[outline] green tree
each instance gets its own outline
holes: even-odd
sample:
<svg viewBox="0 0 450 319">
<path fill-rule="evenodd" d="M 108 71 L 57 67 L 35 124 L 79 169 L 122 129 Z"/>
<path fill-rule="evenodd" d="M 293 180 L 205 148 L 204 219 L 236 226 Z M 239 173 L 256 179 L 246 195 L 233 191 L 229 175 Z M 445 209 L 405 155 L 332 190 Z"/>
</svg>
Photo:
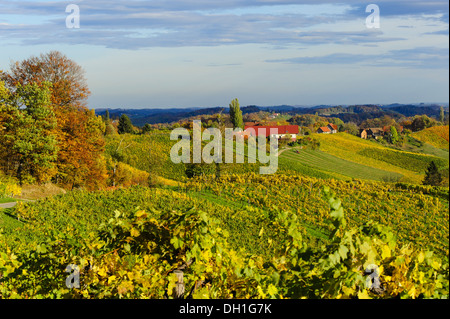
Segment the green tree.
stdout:
<svg viewBox="0 0 450 319">
<path fill-rule="evenodd" d="M 422 130 L 436 125 L 437 124 L 435 120 L 430 118 L 426 115 L 416 115 L 413 120 L 411 124 L 411 128 L 413 132 L 421 131 Z"/>
<path fill-rule="evenodd" d="M 23 181 L 34 181 L 43 182 L 47 181 L 56 173 L 55 164 L 58 152 L 57 141 L 55 136 L 56 120 L 55 114 L 50 106 L 50 88 L 51 84 L 47 82 L 43 82 L 40 86 L 35 83 L 24 85 L 18 85 L 14 93 L 9 96 L 9 99 L 0 104 L 0 139 L 0 147 L 2 156 L 0 159 L 1 166 L 10 174 L 16 176 L 22 186 Z"/>
<path fill-rule="evenodd" d="M 348 123 L 343 124 L 341 128 L 340 127 L 340 131 L 345 131 L 352 135 L 358 136 L 359 134 L 359 128 L 356 124 L 352 122 L 348 122 Z"/>
<path fill-rule="evenodd" d="M 144 134 L 148 133 L 152 131 L 152 127 L 151 125 L 147 123 L 148 124 L 145 124 L 142 128 L 142 134 Z"/>
<path fill-rule="evenodd" d="M 12 62 L 9 73 L 0 71 L 0 77 L 12 92 L 17 92 L 19 85 L 25 86 L 31 83 L 35 83 L 41 88 L 44 82 L 51 82 L 50 93 L 50 107 L 55 115 L 57 125 L 53 133 L 56 138 L 58 147 L 56 168 L 57 172 L 53 178 L 54 182 L 65 186 L 74 185 L 75 180 L 85 185 L 98 185 L 106 181 L 106 177 L 100 172 L 104 171 L 105 162 L 103 158 L 105 126 L 99 116 L 99 122 L 94 112 L 90 112 L 87 106 L 87 101 L 90 94 L 84 70 L 76 63 L 58 51 L 52 51 L 37 57 L 31 57 L 22 61 Z"/>
<path fill-rule="evenodd" d="M 108 135 L 114 135 L 118 134 L 114 126 L 110 121 L 109 123 L 105 124 L 105 130 L 104 134 L 105 136 Z"/>
<path fill-rule="evenodd" d="M 104 135 L 106 136 L 109 135 L 113 135 L 117 134 L 117 132 L 114 126 L 111 121 L 109 112 L 110 111 L 106 110 L 104 115 L 100 118 L 102 118 L 105 125 Z"/>
<path fill-rule="evenodd" d="M 302 115 L 296 115 L 292 117 L 292 118 L 287 121 L 293 124 L 305 127 L 311 127 L 315 124 L 318 119 L 319 118 L 311 114 L 306 114 Z"/>
<path fill-rule="evenodd" d="M 185 173 L 188 178 L 192 178 L 198 176 L 208 175 L 219 174 L 220 175 L 220 167 L 217 166 L 216 163 L 207 164 L 202 161 L 202 163 L 189 163 L 185 164 Z M 219 173 L 217 171 L 217 169 L 219 169 Z"/>
<path fill-rule="evenodd" d="M 397 130 L 393 124 L 390 129 L 391 133 L 391 137 L 390 137 L 392 145 L 393 144 L 397 144 L 399 141 L 399 136 Z"/>
<path fill-rule="evenodd" d="M 110 115 L 108 110 L 106 110 L 104 115 L 103 118 L 105 122 L 105 123 L 109 123 L 110 121 Z"/>
<path fill-rule="evenodd" d="M 442 177 L 437 166 L 433 160 L 429 165 L 427 169 L 425 178 L 423 182 L 424 186 L 425 185 L 439 186 L 440 185 L 442 181 Z"/>
<path fill-rule="evenodd" d="M 132 124 L 130 119 L 127 115 L 123 114 L 122 114 L 120 118 L 119 117 L 118 132 L 119 134 L 132 133 L 134 132 Z"/>
<path fill-rule="evenodd" d="M 445 117 L 444 109 L 441 105 L 440 109 L 440 113 L 439 120 L 441 123 L 444 123 Z"/>
<path fill-rule="evenodd" d="M 233 100 L 232 100 L 230 104 L 229 105 L 230 119 L 234 127 L 234 128 L 238 128 L 238 127 L 242 129 L 244 128 L 243 118 L 238 99 L 237 98 Z"/>
</svg>

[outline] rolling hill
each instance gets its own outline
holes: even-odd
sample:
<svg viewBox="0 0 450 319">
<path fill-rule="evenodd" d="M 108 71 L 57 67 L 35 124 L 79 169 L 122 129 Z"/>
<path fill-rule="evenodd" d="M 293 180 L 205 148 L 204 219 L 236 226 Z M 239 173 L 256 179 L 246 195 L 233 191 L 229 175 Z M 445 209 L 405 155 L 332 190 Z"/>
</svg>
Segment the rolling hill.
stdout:
<svg viewBox="0 0 450 319">
<path fill-rule="evenodd" d="M 384 180 L 389 181 L 398 180 L 411 183 L 420 184 L 423 179 L 425 170 L 431 161 L 435 161 L 440 169 L 450 166 L 448 159 L 429 154 L 425 154 L 396 150 L 382 145 L 376 142 L 362 139 L 346 133 L 339 133 L 337 134 L 314 134 L 312 135 L 320 141 L 320 151 L 300 151 L 301 154 L 294 154 L 291 152 L 286 152 L 280 156 L 289 157 L 295 161 L 314 168 L 324 171 L 337 173 L 352 178 L 357 178 L 373 180 Z"/>
<path fill-rule="evenodd" d="M 413 133 L 412 136 L 417 139 L 425 143 L 427 143 L 437 148 L 449 150 L 449 125 L 445 126 L 437 126 L 425 129 L 421 131 Z"/>
<path fill-rule="evenodd" d="M 394 149 L 369 140 L 364 140 L 346 133 L 312 135 L 321 142 L 319 150 L 288 148 L 283 151 L 279 157 L 279 164 L 278 173 L 295 172 L 304 175 L 318 178 L 347 180 L 352 179 L 383 181 L 400 181 L 415 184 L 421 184 L 426 170 L 431 161 L 435 162 L 441 170 L 447 168 L 448 172 L 449 160 L 442 153 L 446 152 L 431 146 L 421 148 L 420 151 L 429 151 L 429 153 L 421 153 Z M 185 164 L 173 164 L 170 158 L 170 148 L 177 142 L 170 140 L 168 132 L 154 132 L 142 135 L 123 135 L 108 138 L 107 148 L 107 154 L 113 154 L 118 148 L 121 161 L 138 169 L 149 172 L 171 180 L 181 180 L 185 178 Z M 233 163 L 229 164 L 221 164 L 222 174 L 235 173 L 240 174 L 258 171 L 259 164 L 242 164 Z M 215 168 L 213 164 L 205 164 L 205 169 L 201 171 L 207 175 L 215 173 Z"/>
</svg>

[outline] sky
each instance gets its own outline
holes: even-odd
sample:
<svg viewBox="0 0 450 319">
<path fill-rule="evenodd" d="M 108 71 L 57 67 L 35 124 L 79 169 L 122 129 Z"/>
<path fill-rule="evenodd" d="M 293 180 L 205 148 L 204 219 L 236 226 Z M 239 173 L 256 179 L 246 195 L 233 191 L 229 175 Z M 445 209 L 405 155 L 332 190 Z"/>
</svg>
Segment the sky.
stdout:
<svg viewBox="0 0 450 319">
<path fill-rule="evenodd" d="M 108 1 L 26 1 L 0 0 L 0 70 L 8 70 L 11 63 L 54 50 L 59 51 L 83 67 L 91 94 L 88 103 L 90 108 L 168 108 L 228 106 L 231 100 L 238 98 L 241 105 L 335 105 L 449 102 L 449 4 L 447 0 L 426 1 L 404 0 L 337 1 L 319 0 L 158 0 L 146 1 L 130 0 Z M 71 3 L 79 7 L 79 28 L 72 28 L 75 11 L 65 10 Z M 374 28 L 375 12 L 366 10 L 371 3 L 379 8 L 379 26 Z"/>
</svg>

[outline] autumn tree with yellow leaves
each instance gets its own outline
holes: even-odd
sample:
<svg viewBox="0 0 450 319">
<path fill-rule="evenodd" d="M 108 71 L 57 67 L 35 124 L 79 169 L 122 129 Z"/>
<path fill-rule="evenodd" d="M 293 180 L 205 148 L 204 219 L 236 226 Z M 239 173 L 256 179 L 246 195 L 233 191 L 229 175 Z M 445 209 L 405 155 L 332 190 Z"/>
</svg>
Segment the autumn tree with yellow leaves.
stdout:
<svg viewBox="0 0 450 319">
<path fill-rule="evenodd" d="M 14 99 L 8 101 L 2 97 L 2 103 L 3 107 L 0 113 L 0 127 L 9 128 L 9 133 L 0 133 L 1 144 L 8 143 L 18 143 L 19 133 L 10 131 L 14 128 L 19 131 L 19 121 L 27 121 L 23 117 L 24 113 L 20 107 L 16 107 L 16 113 L 11 111 L 20 99 L 23 92 L 29 90 L 42 95 L 39 101 L 32 101 L 39 103 L 40 117 L 33 118 L 34 123 L 45 126 L 48 142 L 36 141 L 41 147 L 53 145 L 49 140 L 54 140 L 56 156 L 47 158 L 45 165 L 37 163 L 37 167 L 26 166 L 31 176 L 38 182 L 44 182 L 50 178 L 55 182 L 72 188 L 82 186 L 92 189 L 104 186 L 107 178 L 105 163 L 103 156 L 104 146 L 103 133 L 106 129 L 103 121 L 87 108 L 87 99 L 90 94 L 84 74 L 84 70 L 76 63 L 58 51 L 51 52 L 12 63 L 9 72 L 0 71 L 0 78 L 4 83 L 1 90 L 3 97 L 9 96 Z M 1 163 L 3 171 L 9 171 L 12 164 L 8 161 L 14 149 L 9 148 L 9 153 L 2 153 Z M 23 165 L 18 158 L 19 164 L 15 163 L 16 175 L 22 176 Z M 22 130 L 31 133 L 26 127 L 36 129 L 32 124 L 26 126 L 20 125 Z M 37 173 L 47 166 L 43 177 Z M 16 155 L 23 159 L 23 155 L 18 155 L 16 146 Z M 26 106 L 26 109 L 34 110 L 34 108 Z M 43 124 L 48 122 L 54 123 L 51 125 Z M 22 149 L 28 146 L 24 143 Z"/>
</svg>

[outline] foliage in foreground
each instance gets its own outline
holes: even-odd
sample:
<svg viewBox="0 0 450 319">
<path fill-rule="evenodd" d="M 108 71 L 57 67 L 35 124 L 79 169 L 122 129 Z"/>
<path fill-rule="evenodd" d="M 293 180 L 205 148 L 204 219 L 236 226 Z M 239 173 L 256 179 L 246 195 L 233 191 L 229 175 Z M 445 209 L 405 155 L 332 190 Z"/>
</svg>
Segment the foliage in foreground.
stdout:
<svg viewBox="0 0 450 319">
<path fill-rule="evenodd" d="M 325 185 L 324 194 L 330 206 L 329 219 L 332 231 L 328 242 L 316 247 L 309 247 L 302 238 L 303 229 L 295 213 L 274 210 L 268 217 L 277 231 L 286 234 L 286 240 L 281 243 L 268 243 L 277 247 L 277 252 L 270 260 L 230 248 L 227 239 L 229 235 L 221 226 L 219 222 L 194 206 L 162 211 L 146 211 L 140 210 L 127 214 L 116 211 L 115 216 L 85 237 L 78 237 L 69 232 L 52 234 L 45 243 L 40 243 L 36 250 L 15 254 L 8 248 L 0 253 L 0 298 L 172 298 L 176 282 L 175 270 L 184 270 L 185 298 L 409 298 L 448 298 L 448 261 L 442 261 L 430 252 L 418 250 L 411 246 L 399 246 L 393 233 L 378 224 L 370 222 L 359 228 L 347 226 L 341 201 Z M 65 267 L 72 264 L 79 267 L 80 287 L 67 288 L 66 282 L 70 276 Z M 259 237 L 263 238 L 264 228 L 260 229 Z"/>
<path fill-rule="evenodd" d="M 8 176 L 4 176 L 0 170 L 0 199 L 3 198 L 13 197 L 13 196 L 22 194 L 21 193 L 21 188 L 18 184 L 15 179 Z"/>
<path fill-rule="evenodd" d="M 329 233 L 328 210 L 328 205 L 323 196 L 322 190 L 323 186 L 329 186 L 345 204 L 346 210 L 346 219 L 350 227 L 361 227 L 370 220 L 375 220 L 382 225 L 389 227 L 397 235 L 397 242 L 403 244 L 412 243 L 418 248 L 433 250 L 437 254 L 447 256 L 449 249 L 448 242 L 449 226 L 448 201 L 449 197 L 448 188 L 425 185 L 417 185 L 401 183 L 379 183 L 357 180 L 347 181 L 331 180 L 324 180 L 296 175 L 279 174 L 272 176 L 262 176 L 258 174 L 249 174 L 245 175 L 227 175 L 215 180 L 206 176 L 189 180 L 184 186 L 200 194 L 209 192 L 217 196 L 221 200 L 227 200 L 227 205 L 238 204 L 245 204 L 269 212 L 274 205 L 295 213 L 301 222 L 325 233 Z M 242 212 L 242 216 L 255 216 L 254 212 Z"/>
</svg>

